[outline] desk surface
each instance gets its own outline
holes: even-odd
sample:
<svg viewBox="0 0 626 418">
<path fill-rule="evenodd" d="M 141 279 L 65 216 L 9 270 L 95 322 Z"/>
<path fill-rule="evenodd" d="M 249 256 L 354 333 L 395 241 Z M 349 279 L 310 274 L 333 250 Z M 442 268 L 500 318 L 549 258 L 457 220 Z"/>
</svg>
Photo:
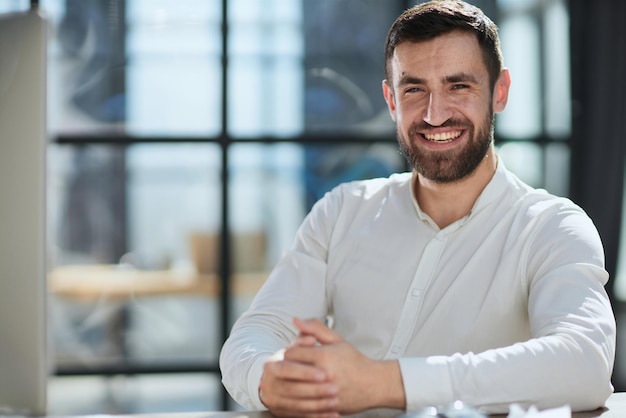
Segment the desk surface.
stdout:
<svg viewBox="0 0 626 418">
<path fill-rule="evenodd" d="M 220 291 L 220 284 L 217 274 L 199 274 L 194 271 L 156 270 L 139 270 L 120 265 L 71 265 L 57 267 L 48 273 L 48 283 L 50 291 L 55 295 L 71 299 L 88 301 L 97 300 L 103 297 L 110 299 L 126 299 L 130 297 L 169 295 L 194 295 L 217 296 Z M 252 295 L 256 293 L 267 277 L 268 272 L 237 273 L 232 276 L 232 291 L 236 294 L 245 294 Z"/>
<path fill-rule="evenodd" d="M 268 412 L 255 411 L 247 412 L 206 412 L 184 413 L 172 413 L 116 416 L 116 418 L 130 417 L 139 418 L 145 417 L 160 418 L 274 418 L 274 416 Z M 607 402 L 606 408 L 594 411 L 573 413 L 572 418 L 626 418 L 626 392 L 620 392 L 612 395 Z M 406 418 L 410 418 L 410 414 L 377 413 L 376 411 L 371 411 L 360 414 L 352 415 L 353 418 L 387 417 Z M 83 418 L 105 418 L 100 414 L 99 416 L 87 416 Z M 504 417 L 507 415 L 498 415 L 498 417 Z"/>
</svg>

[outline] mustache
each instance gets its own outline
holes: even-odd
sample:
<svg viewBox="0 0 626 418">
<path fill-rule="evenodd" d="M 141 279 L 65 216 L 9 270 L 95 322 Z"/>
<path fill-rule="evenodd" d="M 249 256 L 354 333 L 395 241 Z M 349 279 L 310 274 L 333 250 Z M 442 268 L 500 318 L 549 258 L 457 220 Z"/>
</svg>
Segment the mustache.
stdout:
<svg viewBox="0 0 626 418">
<path fill-rule="evenodd" d="M 435 126 L 423 121 L 418 122 L 414 122 L 410 127 L 408 131 L 410 135 L 414 135 L 421 131 L 426 131 L 431 130 L 437 128 L 445 128 L 468 129 L 472 129 L 473 125 L 469 121 L 465 120 L 455 119 L 450 119 L 439 125 Z"/>
</svg>

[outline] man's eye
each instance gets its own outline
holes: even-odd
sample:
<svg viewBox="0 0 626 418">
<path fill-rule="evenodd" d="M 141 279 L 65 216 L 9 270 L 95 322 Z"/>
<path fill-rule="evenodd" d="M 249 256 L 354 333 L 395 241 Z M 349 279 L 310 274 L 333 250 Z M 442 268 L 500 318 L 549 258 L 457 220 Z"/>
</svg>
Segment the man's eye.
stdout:
<svg viewBox="0 0 626 418">
<path fill-rule="evenodd" d="M 405 93 L 418 93 L 422 91 L 422 89 L 418 87 L 410 87 L 405 90 Z"/>
<path fill-rule="evenodd" d="M 451 87 L 455 90 L 459 90 L 468 88 L 470 87 L 466 84 L 456 84 Z"/>
</svg>

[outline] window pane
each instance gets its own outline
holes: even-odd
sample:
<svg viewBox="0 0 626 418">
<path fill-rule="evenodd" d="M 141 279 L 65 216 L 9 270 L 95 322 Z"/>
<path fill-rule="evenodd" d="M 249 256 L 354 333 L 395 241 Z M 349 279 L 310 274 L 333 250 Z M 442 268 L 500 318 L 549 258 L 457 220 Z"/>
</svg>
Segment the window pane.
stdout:
<svg viewBox="0 0 626 418">
<path fill-rule="evenodd" d="M 48 415 L 53 416 L 111 415 L 129 414 L 157 414 L 177 412 L 189 412 L 221 410 L 219 402 L 222 387 L 218 376 L 199 374 L 177 374 L 161 375 L 102 377 L 97 376 L 55 377 L 50 379 L 48 394 Z"/>
<path fill-rule="evenodd" d="M 517 175 L 521 180 L 534 187 L 543 187 L 542 150 L 538 144 L 530 143 L 510 142 L 499 145 L 497 150 L 500 157 L 508 169 Z"/>
<path fill-rule="evenodd" d="M 303 28 L 306 54 L 304 63 L 305 79 L 305 127 L 307 131 L 351 131 L 365 135 L 388 135 L 393 138 L 394 127 L 382 95 L 381 83 L 384 77 L 384 45 L 387 32 L 390 26 L 403 9 L 403 1 L 349 0 L 345 1 L 323 0 L 313 2 L 308 0 L 303 3 L 305 20 Z"/>
<path fill-rule="evenodd" d="M 525 138 L 539 136 L 542 132 L 541 120 L 542 104 L 540 89 L 541 87 L 539 29 L 534 18 L 529 15 L 515 15 L 503 18 L 500 24 L 501 45 L 504 57 L 504 65 L 510 69 L 512 81 L 506 110 L 498 115 L 496 128 L 499 135 L 511 138 Z"/>
<path fill-rule="evenodd" d="M 269 135 L 283 136 L 300 134 L 304 131 L 355 130 L 366 135 L 379 134 L 391 135 L 394 129 L 381 92 L 384 62 L 383 50 L 386 33 L 395 16 L 401 11 L 401 1 L 396 1 L 390 6 L 389 2 L 351 0 L 339 2 L 332 0 L 309 1 L 293 0 L 235 0 L 231 6 L 229 42 L 230 47 L 229 88 L 229 132 L 238 137 L 255 137 Z"/>
<path fill-rule="evenodd" d="M 570 87 L 569 22 L 567 7 L 564 1 L 551 1 L 548 6 L 544 15 L 544 24 L 545 54 L 544 58 L 546 65 L 545 69 L 546 83 L 545 89 L 546 101 L 546 130 L 549 135 L 556 138 L 567 138 L 571 131 L 571 95 Z"/>
<path fill-rule="evenodd" d="M 545 150 L 546 163 L 545 170 L 545 183 L 544 187 L 550 192 L 558 196 L 569 196 L 570 166 L 570 159 L 571 155 L 569 147 L 565 144 L 554 143 L 546 145 Z"/>
<path fill-rule="evenodd" d="M 127 113 L 127 128 L 130 133 L 141 135 L 216 135 L 221 128 L 221 2 L 182 2 L 174 0 L 161 0 L 157 1 L 135 0 L 128 2 L 126 45 L 128 57 L 127 80 L 128 92 Z"/>
<path fill-rule="evenodd" d="M 304 153 L 301 146 L 293 144 L 264 145 L 256 144 L 232 145 L 229 162 L 230 180 L 229 186 L 232 253 L 234 278 L 232 288 L 234 296 L 234 310 L 232 318 L 236 319 L 247 307 L 254 295 L 284 251 L 289 248 L 295 236 L 296 231 L 305 215 L 304 186 L 302 182 Z"/>
<path fill-rule="evenodd" d="M 11 12 L 24 11 L 28 9 L 30 4 L 29 0 L 0 0 L 0 13 L 7 13 Z"/>
<path fill-rule="evenodd" d="M 626 171 L 625 169 L 624 188 L 622 206 L 622 223 L 621 227 L 619 251 L 618 256 L 617 268 L 614 286 L 614 292 L 617 299 L 622 302 L 626 301 Z"/>
<path fill-rule="evenodd" d="M 126 116 L 126 88 L 124 38 L 124 15 L 123 2 L 99 2 L 76 0 L 47 0 L 42 3 L 48 15 L 50 24 L 48 77 L 49 83 L 48 97 L 49 123 L 51 131 L 55 133 L 100 132 L 119 129 Z"/>
<path fill-rule="evenodd" d="M 124 131 L 136 135 L 181 136 L 215 135 L 221 130 L 221 2 L 180 2 L 173 0 L 161 0 L 154 2 L 139 0 L 100 2 L 77 0 L 44 0 L 43 5 L 50 18 L 52 36 L 49 43 L 49 109 L 50 129 L 54 134 L 90 133 L 109 133 L 114 135 Z"/>
<path fill-rule="evenodd" d="M 235 0 L 230 2 L 229 29 L 229 132 L 236 137 L 254 137 L 270 135 L 283 136 L 294 135 L 302 131 L 302 98 L 303 90 L 302 69 L 303 39 L 300 27 L 302 20 L 302 9 L 301 0 Z"/>
<path fill-rule="evenodd" d="M 208 362 L 217 360 L 220 341 L 218 333 L 219 302 L 214 250 L 205 255 L 214 262 L 200 273 L 193 238 L 198 233 L 214 233 L 220 226 L 219 153 L 217 145 L 140 145 L 125 147 L 98 146 L 82 147 L 59 146 L 51 148 L 49 186 L 51 269 L 50 276 L 52 332 L 57 366 L 69 366 L 126 362 Z"/>
</svg>

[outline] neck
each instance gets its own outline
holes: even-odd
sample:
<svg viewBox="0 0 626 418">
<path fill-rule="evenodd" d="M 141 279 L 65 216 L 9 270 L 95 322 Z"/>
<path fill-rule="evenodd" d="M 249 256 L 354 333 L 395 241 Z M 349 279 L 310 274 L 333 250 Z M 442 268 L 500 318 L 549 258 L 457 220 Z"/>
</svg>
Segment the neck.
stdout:
<svg viewBox="0 0 626 418">
<path fill-rule="evenodd" d="M 494 175 L 497 165 L 497 159 L 492 146 L 479 166 L 469 175 L 459 181 L 448 183 L 439 183 L 425 178 L 418 173 L 413 186 L 415 195 L 418 203 L 423 212 L 429 215 L 438 226 L 442 229 L 469 214 L 479 196 Z"/>
</svg>

